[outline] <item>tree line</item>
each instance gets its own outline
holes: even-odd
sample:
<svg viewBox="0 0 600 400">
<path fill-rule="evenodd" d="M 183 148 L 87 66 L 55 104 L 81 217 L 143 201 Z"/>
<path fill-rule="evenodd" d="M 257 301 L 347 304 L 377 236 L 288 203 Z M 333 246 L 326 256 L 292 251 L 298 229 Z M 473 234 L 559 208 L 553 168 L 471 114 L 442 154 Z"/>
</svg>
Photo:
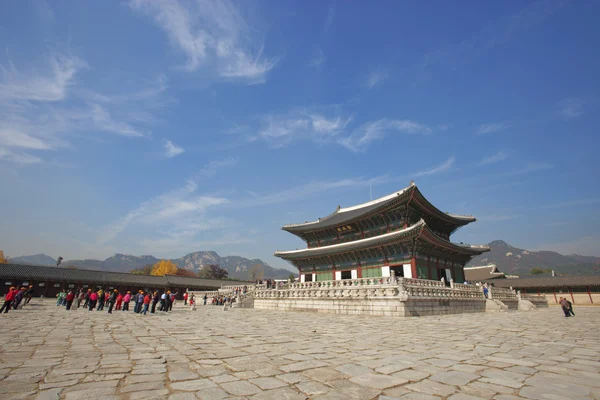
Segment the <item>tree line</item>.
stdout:
<svg viewBox="0 0 600 400">
<path fill-rule="evenodd" d="M 228 271 L 217 264 L 206 265 L 201 268 L 197 273 L 192 270 L 184 268 L 178 268 L 178 266 L 170 260 L 161 260 L 152 266 L 151 264 L 131 270 L 130 273 L 142 275 L 148 275 L 159 276 L 170 275 L 208 279 L 228 279 Z"/>
</svg>

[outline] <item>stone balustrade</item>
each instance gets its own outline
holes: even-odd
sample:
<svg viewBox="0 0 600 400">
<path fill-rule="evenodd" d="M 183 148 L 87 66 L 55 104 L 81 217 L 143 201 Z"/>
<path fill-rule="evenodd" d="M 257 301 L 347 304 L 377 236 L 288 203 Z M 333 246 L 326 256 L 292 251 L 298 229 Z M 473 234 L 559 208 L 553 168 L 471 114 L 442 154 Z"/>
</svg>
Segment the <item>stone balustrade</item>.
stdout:
<svg viewBox="0 0 600 400">
<path fill-rule="evenodd" d="M 256 290 L 254 294 L 255 298 L 319 298 L 323 299 L 328 298 L 336 299 L 347 298 L 400 298 L 404 299 L 413 298 L 460 299 L 483 299 L 483 294 L 480 288 L 468 285 L 458 288 L 447 287 L 439 281 L 406 278 L 386 277 L 380 278 L 365 278 L 311 282 L 291 283 L 288 288 L 271 290 Z"/>
<path fill-rule="evenodd" d="M 518 297 L 516 293 L 513 289 L 501 288 L 491 286 L 487 289 L 489 290 L 488 297 L 492 299 L 503 301 L 518 301 Z"/>
</svg>

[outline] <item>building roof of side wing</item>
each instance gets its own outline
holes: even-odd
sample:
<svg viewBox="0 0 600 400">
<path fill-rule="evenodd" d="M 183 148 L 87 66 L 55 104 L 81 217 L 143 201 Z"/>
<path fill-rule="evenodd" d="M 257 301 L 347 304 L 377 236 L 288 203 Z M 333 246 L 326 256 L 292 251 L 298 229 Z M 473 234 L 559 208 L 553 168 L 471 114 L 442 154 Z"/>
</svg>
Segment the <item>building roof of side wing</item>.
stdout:
<svg viewBox="0 0 600 400">
<path fill-rule="evenodd" d="M 283 225 L 282 229 L 291 233 L 300 234 L 334 227 L 340 225 L 358 220 L 365 216 L 400 200 L 412 198 L 416 198 L 416 202 L 423 207 L 429 209 L 434 216 L 459 227 L 467 224 L 476 220 L 474 217 L 445 213 L 435 207 L 424 197 L 415 184 L 412 181 L 409 186 L 401 190 L 374 200 L 353 206 L 344 208 L 338 207 L 334 212 L 327 216 L 314 221 L 296 224 Z"/>
<path fill-rule="evenodd" d="M 228 285 L 242 285 L 249 282 L 224 280 L 216 280 L 166 275 L 164 276 L 156 276 L 94 270 L 75 269 L 47 266 L 16 264 L 0 264 L 0 279 L 28 280 L 62 282 L 78 282 L 84 284 L 95 284 L 104 285 L 108 284 L 117 285 L 126 285 L 157 288 L 164 287 L 171 285 L 193 288 L 199 287 L 220 288 L 223 284 Z"/>
<path fill-rule="evenodd" d="M 461 254 L 477 255 L 489 250 L 488 246 L 476 246 L 452 243 L 438 236 L 432 231 L 428 227 L 425 221 L 421 220 L 407 228 L 364 239 L 333 245 L 296 250 L 288 251 L 278 251 L 273 255 L 288 260 L 326 256 L 336 254 L 382 246 L 390 243 L 417 239 L 425 241 L 436 246 L 444 247 Z"/>
<path fill-rule="evenodd" d="M 567 276 L 545 277 L 534 277 L 494 280 L 492 281 L 495 287 L 512 287 L 515 289 L 521 289 L 554 288 L 573 288 L 600 287 L 600 275 L 588 275 L 586 276 Z"/>
<path fill-rule="evenodd" d="M 468 281 L 482 281 L 492 279 L 506 278 L 505 274 L 499 271 L 495 264 L 489 264 L 491 265 L 468 267 L 464 267 L 465 279 Z"/>
</svg>

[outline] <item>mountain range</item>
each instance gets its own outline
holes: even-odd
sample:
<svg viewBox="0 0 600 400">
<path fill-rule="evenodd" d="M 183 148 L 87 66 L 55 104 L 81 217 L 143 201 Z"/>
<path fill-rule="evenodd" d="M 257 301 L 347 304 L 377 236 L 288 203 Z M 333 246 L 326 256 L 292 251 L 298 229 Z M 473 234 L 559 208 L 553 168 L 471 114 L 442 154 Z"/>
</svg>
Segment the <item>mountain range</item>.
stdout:
<svg viewBox="0 0 600 400">
<path fill-rule="evenodd" d="M 555 271 L 559 275 L 600 275 L 600 257 L 593 257 L 577 255 L 564 255 L 551 251 L 530 251 L 514 247 L 501 240 L 497 240 L 489 243 L 491 251 L 475 257 L 470 262 L 467 266 L 478 266 L 490 264 L 495 264 L 501 272 L 522 277 L 528 276 L 533 268 L 538 268 L 546 270 L 550 269 Z"/>
<path fill-rule="evenodd" d="M 222 257 L 213 251 L 201 251 L 188 254 L 183 257 L 171 260 L 180 268 L 184 268 L 196 272 L 206 265 L 217 264 L 228 271 L 228 278 L 250 280 L 250 270 L 254 265 L 256 269 L 262 270 L 264 277 L 279 279 L 287 279 L 291 272 L 290 270 L 273 268 L 260 259 L 248 259 L 238 256 L 230 256 Z M 65 267 L 73 266 L 82 269 L 86 269 L 119 272 L 128 272 L 135 269 L 154 264 L 162 260 L 150 255 L 137 256 L 121 254 L 117 254 L 104 260 L 85 259 L 81 260 L 63 260 L 60 266 Z M 56 259 L 44 254 L 10 258 L 10 262 L 15 263 L 56 266 Z"/>
<path fill-rule="evenodd" d="M 473 258 L 468 266 L 476 266 L 490 264 L 496 264 L 499 270 L 507 274 L 523 276 L 528 276 L 533 268 L 552 269 L 558 274 L 575 275 L 595 275 L 600 274 L 600 257 L 592 257 L 577 255 L 563 255 L 550 251 L 530 251 L 514 247 L 501 240 L 495 240 L 488 244 L 492 251 Z M 184 268 L 196 272 L 206 265 L 217 264 L 228 271 L 229 278 L 242 279 L 246 280 L 250 279 L 250 271 L 253 266 L 263 271 L 263 277 L 279 279 L 286 279 L 290 274 L 291 270 L 273 268 L 260 259 L 249 259 L 238 256 L 228 256 L 222 257 L 213 251 L 199 251 L 171 260 L 180 268 Z M 150 255 L 137 256 L 121 254 L 116 254 L 102 261 L 93 259 L 77 260 L 67 260 L 62 262 L 62 267 L 73 266 L 78 268 L 120 272 L 128 272 L 134 269 L 154 264 L 161 260 Z M 10 262 L 17 263 L 56 266 L 56 259 L 44 254 L 10 258 Z"/>
</svg>

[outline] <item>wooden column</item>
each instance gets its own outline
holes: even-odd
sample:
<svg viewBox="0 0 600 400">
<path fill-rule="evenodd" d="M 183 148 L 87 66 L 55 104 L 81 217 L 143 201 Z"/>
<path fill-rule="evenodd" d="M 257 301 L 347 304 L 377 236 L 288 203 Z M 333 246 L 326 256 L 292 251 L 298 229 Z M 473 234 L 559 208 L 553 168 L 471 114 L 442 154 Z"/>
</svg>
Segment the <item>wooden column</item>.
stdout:
<svg viewBox="0 0 600 400">
<path fill-rule="evenodd" d="M 412 278 L 414 279 L 418 279 L 417 268 L 416 261 L 416 257 L 412 257 L 411 260 L 411 270 Z"/>
<path fill-rule="evenodd" d="M 432 280 L 432 273 L 431 258 L 432 257 L 428 256 L 427 261 L 428 275 L 428 279 Z"/>
<path fill-rule="evenodd" d="M 569 288 L 569 293 L 572 299 L 572 303 L 575 304 L 574 298 L 571 288 Z"/>
<path fill-rule="evenodd" d="M 587 292 L 590 299 L 590 303 L 593 304 L 593 300 L 591 294 L 590 288 L 588 285 L 587 290 Z"/>
<path fill-rule="evenodd" d="M 556 305 L 557 303 L 558 305 L 558 301 L 556 295 L 554 287 L 553 289 L 553 293 Z"/>
</svg>

